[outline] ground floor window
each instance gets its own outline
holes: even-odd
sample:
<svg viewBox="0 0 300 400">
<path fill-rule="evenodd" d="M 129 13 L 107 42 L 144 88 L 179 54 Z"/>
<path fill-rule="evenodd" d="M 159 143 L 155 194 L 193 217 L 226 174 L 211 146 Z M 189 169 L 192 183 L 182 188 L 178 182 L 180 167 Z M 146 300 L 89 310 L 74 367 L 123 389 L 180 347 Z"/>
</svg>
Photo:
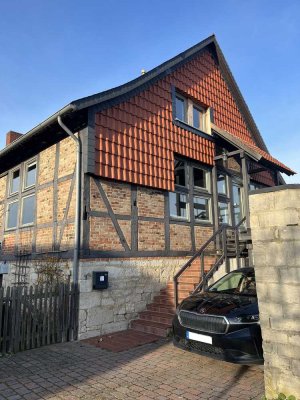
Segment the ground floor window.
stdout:
<svg viewBox="0 0 300 400">
<path fill-rule="evenodd" d="M 186 194 L 170 192 L 169 196 L 170 212 L 170 216 L 176 218 L 187 219 L 187 207 L 188 209 L 187 200 L 187 196 Z"/>
<path fill-rule="evenodd" d="M 175 192 L 169 192 L 169 209 L 170 217 L 176 219 L 181 219 L 189 221 L 212 223 L 211 198 L 211 173 L 210 169 L 194 162 L 178 158 L 175 158 L 174 163 L 174 180 Z"/>
</svg>

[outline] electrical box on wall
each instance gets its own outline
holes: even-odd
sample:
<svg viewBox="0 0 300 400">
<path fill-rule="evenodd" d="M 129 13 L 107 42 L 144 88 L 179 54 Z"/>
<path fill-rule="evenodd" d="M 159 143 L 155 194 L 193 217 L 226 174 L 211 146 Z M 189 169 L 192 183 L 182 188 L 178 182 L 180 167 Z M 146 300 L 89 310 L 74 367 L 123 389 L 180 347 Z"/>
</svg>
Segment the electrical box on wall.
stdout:
<svg viewBox="0 0 300 400">
<path fill-rule="evenodd" d="M 108 287 L 108 272 L 102 271 L 93 271 L 93 290 L 98 290 L 107 289 Z"/>
</svg>

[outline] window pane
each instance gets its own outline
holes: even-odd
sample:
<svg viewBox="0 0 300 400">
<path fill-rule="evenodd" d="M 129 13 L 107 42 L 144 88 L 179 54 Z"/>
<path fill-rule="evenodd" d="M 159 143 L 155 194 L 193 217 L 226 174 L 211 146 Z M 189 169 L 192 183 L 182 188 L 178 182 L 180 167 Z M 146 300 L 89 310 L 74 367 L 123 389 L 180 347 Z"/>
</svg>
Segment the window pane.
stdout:
<svg viewBox="0 0 300 400">
<path fill-rule="evenodd" d="M 220 223 L 230 224 L 229 223 L 229 204 L 226 202 L 220 202 L 218 203 L 219 211 L 219 217 Z"/>
<path fill-rule="evenodd" d="M 175 172 L 174 178 L 174 182 L 176 185 L 185 186 L 186 186 L 185 171 L 185 162 L 181 161 L 175 160 L 174 167 Z"/>
<path fill-rule="evenodd" d="M 198 129 L 200 129 L 200 127 L 201 115 L 200 110 L 196 109 L 198 108 L 193 107 L 193 126 Z"/>
<path fill-rule="evenodd" d="M 20 179 L 20 170 L 15 170 L 12 175 L 11 188 L 11 193 L 14 193 L 19 191 Z"/>
<path fill-rule="evenodd" d="M 170 193 L 169 194 L 169 198 L 170 216 L 173 217 L 187 218 L 187 196 L 184 194 L 176 193 L 172 192 Z"/>
<path fill-rule="evenodd" d="M 25 179 L 25 188 L 28 187 L 35 185 L 36 179 L 36 164 L 32 164 L 27 167 Z"/>
<path fill-rule="evenodd" d="M 35 195 L 31 196 L 23 198 L 22 207 L 22 225 L 24 225 L 29 224 L 34 222 L 35 199 Z"/>
<path fill-rule="evenodd" d="M 18 207 L 19 203 L 17 202 L 13 202 L 15 203 L 10 203 L 8 206 L 7 213 L 8 211 L 7 222 L 7 228 L 13 228 L 17 227 L 18 213 Z"/>
<path fill-rule="evenodd" d="M 227 194 L 227 190 L 226 179 L 225 175 L 221 174 L 218 174 L 217 179 L 217 185 L 218 193 L 221 194 Z"/>
<path fill-rule="evenodd" d="M 209 199 L 207 198 L 200 197 L 196 196 L 198 197 L 194 197 L 194 216 L 196 220 L 208 220 L 210 219 L 209 206 Z"/>
<path fill-rule="evenodd" d="M 176 96 L 176 118 L 180 120 L 185 121 L 185 103 L 184 99 L 180 98 Z"/>
<path fill-rule="evenodd" d="M 196 187 L 207 188 L 206 177 L 207 172 L 201 169 L 197 168 L 193 168 L 193 172 L 194 186 Z"/>
</svg>

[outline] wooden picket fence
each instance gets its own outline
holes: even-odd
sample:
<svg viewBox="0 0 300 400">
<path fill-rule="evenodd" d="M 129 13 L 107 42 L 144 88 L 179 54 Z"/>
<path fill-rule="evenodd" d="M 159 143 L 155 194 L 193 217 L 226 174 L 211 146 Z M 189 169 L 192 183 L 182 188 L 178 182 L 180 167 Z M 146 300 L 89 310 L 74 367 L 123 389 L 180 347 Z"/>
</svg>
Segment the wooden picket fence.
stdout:
<svg viewBox="0 0 300 400">
<path fill-rule="evenodd" d="M 76 340 L 78 336 L 79 291 L 78 285 L 63 283 L 55 286 L 43 285 L 37 285 L 28 287 L 7 287 L 6 292 L 2 287 L 0 290 L 0 354 L 15 353 L 21 351 L 39 347 L 50 344 Z"/>
</svg>

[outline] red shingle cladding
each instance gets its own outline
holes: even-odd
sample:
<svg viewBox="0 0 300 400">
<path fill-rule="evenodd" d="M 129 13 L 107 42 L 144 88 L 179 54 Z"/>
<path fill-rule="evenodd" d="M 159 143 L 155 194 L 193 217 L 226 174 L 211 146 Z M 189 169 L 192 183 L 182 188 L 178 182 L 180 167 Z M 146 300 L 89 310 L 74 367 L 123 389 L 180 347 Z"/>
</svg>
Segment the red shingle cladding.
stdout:
<svg viewBox="0 0 300 400">
<path fill-rule="evenodd" d="M 193 99 L 209 107 L 213 107 L 215 124 L 249 144 L 255 145 L 250 133 L 226 84 L 217 65 L 209 52 L 205 51 L 196 58 L 186 63 L 175 71 L 129 100 L 107 109 L 96 114 L 96 158 L 95 173 L 104 177 L 167 190 L 174 190 L 173 175 L 173 168 L 174 152 L 212 166 L 214 164 L 214 143 L 173 124 L 172 119 L 172 103 L 171 86 L 173 85 Z"/>
</svg>

